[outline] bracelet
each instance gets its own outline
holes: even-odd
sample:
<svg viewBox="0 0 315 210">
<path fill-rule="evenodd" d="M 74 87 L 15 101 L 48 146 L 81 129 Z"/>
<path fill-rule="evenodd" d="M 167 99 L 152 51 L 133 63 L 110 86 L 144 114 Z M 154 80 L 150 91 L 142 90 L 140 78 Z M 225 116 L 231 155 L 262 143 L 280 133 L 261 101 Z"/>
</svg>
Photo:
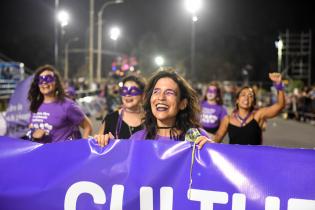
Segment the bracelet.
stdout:
<svg viewBox="0 0 315 210">
<path fill-rule="evenodd" d="M 274 83 L 273 85 L 277 91 L 283 91 L 284 89 L 284 85 L 281 81 L 280 83 Z"/>
</svg>

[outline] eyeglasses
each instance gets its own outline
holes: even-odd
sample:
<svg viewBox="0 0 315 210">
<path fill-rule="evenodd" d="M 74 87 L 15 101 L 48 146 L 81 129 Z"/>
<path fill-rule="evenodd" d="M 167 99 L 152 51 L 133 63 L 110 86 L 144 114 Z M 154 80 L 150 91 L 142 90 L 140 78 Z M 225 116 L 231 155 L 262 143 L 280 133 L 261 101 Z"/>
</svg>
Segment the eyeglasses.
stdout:
<svg viewBox="0 0 315 210">
<path fill-rule="evenodd" d="M 53 75 L 45 75 L 41 76 L 38 76 L 38 85 L 41 85 L 45 83 L 47 84 L 51 83 L 55 81 L 55 76 Z"/>
<path fill-rule="evenodd" d="M 142 94 L 143 92 L 142 90 L 135 86 L 132 86 L 128 87 L 124 86 L 120 88 L 120 95 L 122 96 L 126 96 L 128 95 L 133 96 L 137 96 Z"/>
</svg>

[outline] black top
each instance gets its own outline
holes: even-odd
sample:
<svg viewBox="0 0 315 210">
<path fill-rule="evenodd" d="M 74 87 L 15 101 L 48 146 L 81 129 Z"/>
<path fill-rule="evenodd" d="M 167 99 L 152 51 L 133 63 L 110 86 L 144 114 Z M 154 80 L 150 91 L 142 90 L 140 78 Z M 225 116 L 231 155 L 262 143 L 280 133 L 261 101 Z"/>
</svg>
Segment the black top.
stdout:
<svg viewBox="0 0 315 210">
<path fill-rule="evenodd" d="M 204 129 L 208 132 L 212 134 L 214 134 L 218 131 L 219 127 L 209 128 L 203 127 L 203 129 Z"/>
<path fill-rule="evenodd" d="M 252 119 L 249 123 L 242 127 L 239 127 L 229 123 L 228 128 L 228 133 L 230 142 L 228 143 L 232 144 L 251 145 L 261 145 L 262 143 L 262 131 L 260 127 L 255 119 Z"/>
<path fill-rule="evenodd" d="M 121 121 L 121 127 L 119 127 L 119 120 L 120 116 L 119 115 L 119 111 L 116 111 L 109 114 L 103 119 L 102 123 L 106 122 L 105 123 L 104 135 L 110 132 L 114 135 L 116 139 L 129 139 L 130 136 L 134 133 L 142 129 L 143 127 L 142 125 L 135 127 L 130 126 L 122 120 Z M 118 136 L 116 136 L 116 131 L 118 132 Z"/>
</svg>

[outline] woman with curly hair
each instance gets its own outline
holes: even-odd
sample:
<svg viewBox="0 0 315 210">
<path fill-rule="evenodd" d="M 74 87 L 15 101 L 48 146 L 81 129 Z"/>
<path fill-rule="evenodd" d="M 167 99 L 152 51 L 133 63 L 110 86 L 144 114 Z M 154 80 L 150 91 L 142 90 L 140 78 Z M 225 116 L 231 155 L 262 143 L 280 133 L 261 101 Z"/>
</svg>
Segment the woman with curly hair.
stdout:
<svg viewBox="0 0 315 210">
<path fill-rule="evenodd" d="M 80 138 L 79 126 L 83 128 L 83 138 L 87 138 L 92 131 L 92 126 L 90 121 L 77 104 L 66 96 L 59 73 L 57 71 L 53 66 L 47 65 L 39 67 L 34 76 L 28 95 L 28 99 L 30 103 L 31 118 L 30 119 L 30 129 L 29 135 L 31 139 L 43 143 L 48 143 L 68 140 Z"/>
<path fill-rule="evenodd" d="M 151 77 L 144 92 L 144 109 L 145 113 L 144 122 L 144 129 L 141 130 L 133 134 L 130 138 L 132 140 L 143 140 L 147 139 L 158 140 L 174 140 L 178 141 L 191 140 L 195 141 L 199 148 L 202 147 L 198 144 L 203 144 L 207 142 L 212 142 L 208 137 L 207 132 L 200 128 L 199 117 L 200 111 L 198 95 L 185 79 L 176 73 L 173 68 L 164 68 Z M 115 137 L 111 135 L 106 135 L 106 136 L 99 145 L 104 146 L 108 144 L 109 140 Z"/>
</svg>

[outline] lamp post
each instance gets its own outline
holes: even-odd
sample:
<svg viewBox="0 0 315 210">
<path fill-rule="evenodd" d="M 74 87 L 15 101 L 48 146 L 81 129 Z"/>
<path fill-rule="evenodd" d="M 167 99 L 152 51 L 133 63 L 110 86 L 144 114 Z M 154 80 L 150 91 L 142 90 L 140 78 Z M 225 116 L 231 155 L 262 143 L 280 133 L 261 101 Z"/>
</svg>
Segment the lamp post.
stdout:
<svg viewBox="0 0 315 210">
<path fill-rule="evenodd" d="M 282 64 L 282 56 L 283 42 L 281 38 L 279 38 L 279 40 L 275 42 L 276 48 L 278 49 L 277 53 L 278 59 L 278 65 L 277 69 L 278 67 L 278 72 L 282 73 L 281 72 Z"/>
<path fill-rule="evenodd" d="M 196 22 L 198 21 L 197 12 L 201 7 L 201 0 L 185 0 L 185 6 L 187 11 L 191 14 L 192 20 L 191 25 L 192 23 L 191 38 L 191 53 L 190 51 L 191 60 L 190 58 L 191 70 L 192 74 L 190 75 L 194 75 L 195 71 L 195 34 Z"/>
<path fill-rule="evenodd" d="M 93 62 L 94 58 L 93 56 L 94 46 L 93 42 L 94 44 L 94 0 L 90 0 L 90 4 L 89 19 L 89 42 L 88 57 L 88 61 L 89 77 L 89 81 L 91 85 L 93 81 Z"/>
<path fill-rule="evenodd" d="M 69 24 L 69 20 L 70 18 L 69 13 L 64 10 L 60 10 L 56 15 L 57 22 L 60 24 L 61 30 L 61 40 L 65 32 L 65 27 Z M 57 48 L 57 54 L 55 55 L 56 57 L 55 64 L 57 67 L 57 68 L 61 67 L 59 66 L 59 62 L 58 43 L 59 39 L 57 39 L 55 44 Z M 59 33 L 58 34 L 59 36 Z"/>
<path fill-rule="evenodd" d="M 58 45 L 58 39 L 59 35 L 58 37 L 59 32 L 58 27 L 58 22 L 56 21 L 54 21 L 54 40 L 55 38 L 54 43 L 54 62 L 56 67 L 58 64 L 58 57 L 59 55 L 58 50 L 59 52 Z M 55 0 L 55 14 L 56 14 L 59 8 L 59 0 Z"/>
<path fill-rule="evenodd" d="M 102 47 L 102 20 L 103 12 L 106 7 L 110 5 L 115 4 L 123 3 L 123 0 L 116 0 L 114 1 L 109 1 L 104 3 L 101 8 L 98 12 L 98 42 L 97 59 L 97 78 L 100 83 L 101 80 L 101 71 Z"/>
<path fill-rule="evenodd" d="M 64 73 L 64 77 L 67 81 L 68 78 L 69 66 L 69 60 L 68 56 L 69 52 L 69 46 L 71 42 L 75 42 L 79 40 L 78 36 L 77 38 L 76 36 L 75 38 L 68 40 L 65 45 L 65 60 Z"/>
</svg>

